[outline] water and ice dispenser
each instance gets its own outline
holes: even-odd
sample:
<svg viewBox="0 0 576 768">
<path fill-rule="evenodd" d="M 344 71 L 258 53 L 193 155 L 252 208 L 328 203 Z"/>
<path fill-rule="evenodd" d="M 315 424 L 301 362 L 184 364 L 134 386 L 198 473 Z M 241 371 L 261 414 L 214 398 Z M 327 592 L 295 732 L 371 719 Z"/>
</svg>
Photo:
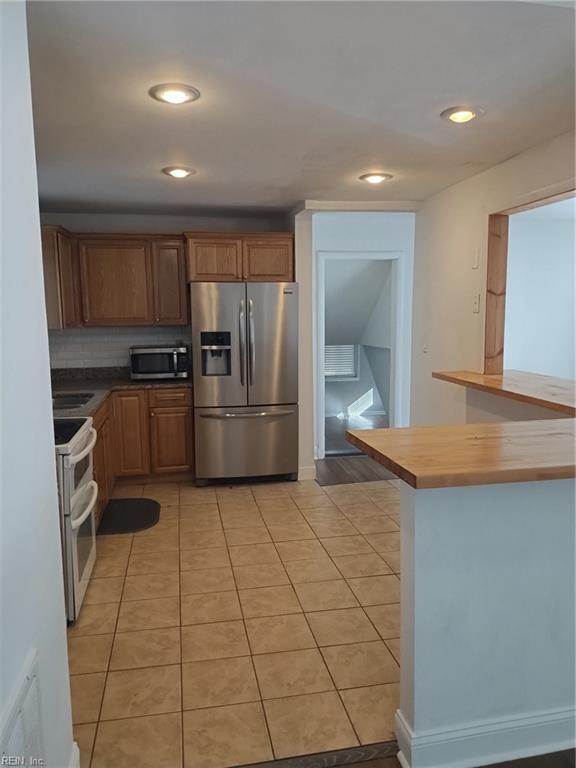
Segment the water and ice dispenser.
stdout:
<svg viewBox="0 0 576 768">
<path fill-rule="evenodd" d="M 202 376 L 231 376 L 231 356 L 232 352 L 231 343 L 231 333 L 226 331 L 216 331 L 212 332 L 200 332 Z"/>
</svg>

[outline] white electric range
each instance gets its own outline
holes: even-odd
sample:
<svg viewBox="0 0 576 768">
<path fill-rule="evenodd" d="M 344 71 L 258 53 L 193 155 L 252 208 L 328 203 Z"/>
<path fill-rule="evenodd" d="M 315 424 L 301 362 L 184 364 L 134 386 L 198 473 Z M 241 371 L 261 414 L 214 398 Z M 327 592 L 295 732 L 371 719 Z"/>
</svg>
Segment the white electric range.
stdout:
<svg viewBox="0 0 576 768">
<path fill-rule="evenodd" d="M 77 618 L 96 559 L 96 535 L 94 513 L 99 489 L 93 478 L 93 461 L 92 452 L 98 436 L 90 417 L 59 417 L 54 419 L 57 471 L 66 605 L 67 619 L 72 622 Z"/>
</svg>

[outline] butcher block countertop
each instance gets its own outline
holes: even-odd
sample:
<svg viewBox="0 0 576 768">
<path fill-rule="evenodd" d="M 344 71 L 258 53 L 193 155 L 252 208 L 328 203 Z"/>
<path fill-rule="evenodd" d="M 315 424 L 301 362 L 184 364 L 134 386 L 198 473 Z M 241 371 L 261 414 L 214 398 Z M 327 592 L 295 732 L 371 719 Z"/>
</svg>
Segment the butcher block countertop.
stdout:
<svg viewBox="0 0 576 768">
<path fill-rule="evenodd" d="M 456 371 L 441 371 L 432 373 L 433 378 L 475 389 L 523 402 L 548 408 L 572 417 L 576 416 L 576 382 L 569 379 L 563 379 L 521 371 L 511 370 L 504 371 L 502 375 L 490 374 L 484 374 L 463 370 Z"/>
<path fill-rule="evenodd" d="M 576 477 L 575 452 L 575 435 L 576 419 L 553 419 L 547 420 L 368 430 L 351 430 L 347 432 L 347 440 L 416 489 L 423 489 L 563 479 Z"/>
</svg>

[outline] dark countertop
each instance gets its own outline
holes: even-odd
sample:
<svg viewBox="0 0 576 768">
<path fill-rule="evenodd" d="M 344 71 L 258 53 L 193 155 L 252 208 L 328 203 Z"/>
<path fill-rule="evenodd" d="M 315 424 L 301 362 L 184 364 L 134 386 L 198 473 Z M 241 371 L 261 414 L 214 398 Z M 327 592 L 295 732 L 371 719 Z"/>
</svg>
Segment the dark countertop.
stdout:
<svg viewBox="0 0 576 768">
<path fill-rule="evenodd" d="M 179 379 L 169 380 L 152 380 L 132 381 L 128 375 L 128 369 L 103 369 L 86 369 L 82 372 L 78 369 L 70 369 L 70 375 L 65 374 L 66 369 L 57 370 L 52 372 L 52 393 L 92 393 L 92 398 L 83 406 L 74 408 L 54 410 L 54 417 L 72 417 L 93 416 L 104 402 L 112 391 L 135 389 L 192 388 L 192 379 L 183 380 Z"/>
</svg>

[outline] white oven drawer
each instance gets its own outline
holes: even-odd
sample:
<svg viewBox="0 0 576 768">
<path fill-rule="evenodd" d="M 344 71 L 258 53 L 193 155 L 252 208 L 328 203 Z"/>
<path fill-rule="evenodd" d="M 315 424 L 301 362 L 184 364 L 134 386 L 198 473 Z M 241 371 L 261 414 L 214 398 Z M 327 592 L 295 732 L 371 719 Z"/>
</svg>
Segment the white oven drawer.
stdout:
<svg viewBox="0 0 576 768">
<path fill-rule="evenodd" d="M 74 620 L 77 616 L 89 582 L 96 556 L 95 520 L 94 515 L 98 494 L 98 486 L 96 482 L 91 480 L 79 489 L 71 499 L 71 513 L 66 519 L 66 539 L 67 561 L 69 565 L 68 574 L 71 578 L 67 586 L 67 611 L 69 620 Z"/>
</svg>

